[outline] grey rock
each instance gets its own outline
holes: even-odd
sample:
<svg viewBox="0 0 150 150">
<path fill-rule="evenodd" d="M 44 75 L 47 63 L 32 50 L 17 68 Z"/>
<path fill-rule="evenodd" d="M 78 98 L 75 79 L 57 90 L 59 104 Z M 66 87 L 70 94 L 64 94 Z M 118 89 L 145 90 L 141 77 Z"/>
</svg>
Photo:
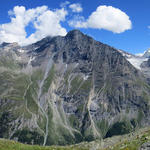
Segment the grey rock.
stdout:
<svg viewBox="0 0 150 150">
<path fill-rule="evenodd" d="M 142 145 L 139 150 L 150 150 L 150 142 L 149 142 L 142 144 Z"/>
</svg>

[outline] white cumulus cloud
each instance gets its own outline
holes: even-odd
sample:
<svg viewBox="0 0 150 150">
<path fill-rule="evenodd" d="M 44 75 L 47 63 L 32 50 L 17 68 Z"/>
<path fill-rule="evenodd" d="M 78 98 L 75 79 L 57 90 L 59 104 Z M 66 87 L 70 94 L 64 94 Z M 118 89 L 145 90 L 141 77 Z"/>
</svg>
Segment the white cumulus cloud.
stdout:
<svg viewBox="0 0 150 150">
<path fill-rule="evenodd" d="M 32 34 L 26 39 L 25 44 L 29 44 L 31 40 L 32 42 L 32 43 L 37 41 L 37 39 L 39 40 L 45 37 L 51 35 L 49 36 L 53 36 L 60 35 L 65 36 L 67 32 L 65 28 L 63 28 L 60 24 L 61 21 L 65 21 L 65 17 L 67 14 L 67 12 L 63 9 L 59 9 L 54 12 L 49 10 L 46 11 L 37 18 L 34 22 L 35 33 Z"/>
<path fill-rule="evenodd" d="M 78 13 L 83 11 L 83 9 L 81 5 L 82 4 L 76 3 L 69 5 L 69 8 L 73 10 L 71 11 L 74 12 Z"/>
<path fill-rule="evenodd" d="M 61 8 L 59 9 L 51 10 L 46 6 L 42 6 L 30 9 L 27 9 L 23 6 L 15 6 L 12 10 L 8 12 L 8 14 L 10 18 L 10 22 L 2 24 L 0 24 L 0 43 L 5 42 L 10 42 L 8 43 L 17 42 L 21 45 L 27 45 L 35 42 L 47 36 L 56 36 L 58 35 L 65 36 L 67 33 L 66 29 L 60 24 L 63 22 L 68 22 L 68 19 L 73 15 L 69 15 L 70 10 L 74 13 L 78 13 L 83 11 L 81 4 L 77 3 L 70 4 L 69 0 L 65 2 L 61 4 Z M 88 28 L 103 29 L 111 31 L 115 33 L 120 33 L 132 28 L 132 24 L 128 15 L 124 12 L 119 9 L 115 8 L 111 6 L 100 6 L 86 19 L 78 14 L 73 19 L 69 21 L 69 25 L 78 28 Z M 33 33 L 29 33 L 27 29 L 28 27 L 33 29 Z M 67 17 L 68 14 L 68 18 Z"/>
<path fill-rule="evenodd" d="M 121 33 L 132 28 L 132 24 L 130 19 L 128 15 L 124 12 L 117 8 L 115 8 L 111 6 L 107 6 L 103 5 L 104 6 L 100 6 L 87 18 L 89 19 L 84 19 L 84 17 L 80 16 L 79 16 L 74 19 L 69 21 L 70 26 L 72 26 L 78 28 L 88 28 L 103 29 L 111 31 L 115 33 Z"/>
<path fill-rule="evenodd" d="M 64 8 L 53 10 L 55 11 L 49 10 L 47 6 L 43 6 L 31 9 L 25 10 L 27 9 L 23 6 L 15 6 L 13 10 L 9 11 L 10 19 L 11 19 L 9 23 L 3 24 L 0 25 L 0 43 L 5 42 L 17 42 L 21 45 L 25 45 L 30 44 L 39 40 L 47 36 L 65 35 L 67 33 L 65 28 L 62 27 L 60 23 L 65 20 L 66 14 L 67 16 L 67 12 Z M 31 23 L 32 23 L 35 30 L 36 31 L 27 37 L 26 28 L 26 27 Z"/>
</svg>

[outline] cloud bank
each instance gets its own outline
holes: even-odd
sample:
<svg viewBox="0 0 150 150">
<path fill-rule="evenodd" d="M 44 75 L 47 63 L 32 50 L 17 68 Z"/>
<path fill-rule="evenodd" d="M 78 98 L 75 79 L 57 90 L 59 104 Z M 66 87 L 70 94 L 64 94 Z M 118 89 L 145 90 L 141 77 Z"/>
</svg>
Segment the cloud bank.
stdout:
<svg viewBox="0 0 150 150">
<path fill-rule="evenodd" d="M 79 13 L 82 13 L 83 9 L 81 5 L 82 4 L 77 3 L 69 4 L 71 3 L 67 1 L 63 3 L 62 3 L 59 9 L 51 10 L 46 6 L 42 6 L 30 9 L 27 9 L 23 6 L 15 6 L 12 10 L 8 12 L 10 19 L 10 23 L 0 24 L 0 43 L 5 42 L 10 42 L 8 43 L 16 42 L 23 46 L 26 45 L 36 42 L 47 36 L 56 36 L 58 35 L 65 36 L 67 32 L 66 28 L 62 27 L 62 22 L 68 23 L 68 25 L 77 28 L 86 28 L 103 29 L 114 32 L 115 33 L 121 33 L 132 28 L 132 24 L 130 19 L 128 15 L 124 12 L 119 9 L 115 8 L 111 6 L 100 6 L 93 12 L 91 14 L 86 20 L 82 15 L 80 17 Z M 35 32 L 30 33 L 26 32 L 28 27 L 31 28 Z"/>
<path fill-rule="evenodd" d="M 100 6 L 88 17 L 89 18 L 85 20 L 84 17 L 80 16 L 75 17 L 74 19 L 69 21 L 69 25 L 78 28 L 88 28 L 103 29 L 114 32 L 115 33 L 121 33 L 132 28 L 132 24 L 130 19 L 128 15 L 124 12 L 117 8 L 115 8 L 111 6 L 107 6 L 103 5 L 104 6 Z"/>
<path fill-rule="evenodd" d="M 0 25 L 0 42 L 4 42 L 2 41 L 9 42 L 17 42 L 21 45 L 26 45 L 37 41 L 49 35 L 52 36 L 60 35 L 64 36 L 67 33 L 65 28 L 62 27 L 60 23 L 61 22 L 65 21 L 65 18 L 67 14 L 67 12 L 64 8 L 53 10 L 55 11 L 49 10 L 47 6 L 43 6 L 31 9 L 26 10 L 26 8 L 22 6 L 15 6 L 13 10 L 11 11 L 9 11 L 10 19 L 11 19 L 10 23 L 8 23 Z M 26 27 L 30 24 L 28 23 L 32 23 L 35 30 L 34 34 L 33 32 L 28 38 L 27 36 Z"/>
</svg>

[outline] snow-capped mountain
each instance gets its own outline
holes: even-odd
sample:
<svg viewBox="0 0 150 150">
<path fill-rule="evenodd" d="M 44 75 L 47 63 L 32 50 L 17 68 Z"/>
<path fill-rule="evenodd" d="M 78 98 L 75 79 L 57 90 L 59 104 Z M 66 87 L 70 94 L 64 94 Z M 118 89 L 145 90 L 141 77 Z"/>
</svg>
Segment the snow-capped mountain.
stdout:
<svg viewBox="0 0 150 150">
<path fill-rule="evenodd" d="M 142 54 L 138 55 L 134 55 L 121 50 L 118 51 L 136 68 L 140 70 L 144 69 L 143 68 L 143 65 L 141 65 L 145 62 L 147 62 L 150 56 L 150 49 L 149 49 Z"/>
</svg>

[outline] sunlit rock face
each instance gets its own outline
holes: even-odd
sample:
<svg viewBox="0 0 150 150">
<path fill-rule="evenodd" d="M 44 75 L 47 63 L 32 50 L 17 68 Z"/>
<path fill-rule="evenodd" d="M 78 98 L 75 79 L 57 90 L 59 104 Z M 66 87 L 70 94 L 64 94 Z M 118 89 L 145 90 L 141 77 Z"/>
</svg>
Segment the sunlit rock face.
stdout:
<svg viewBox="0 0 150 150">
<path fill-rule="evenodd" d="M 150 124 L 150 102 L 150 87 L 142 71 L 133 66 L 121 52 L 105 44 L 98 42 L 77 30 L 70 31 L 65 37 L 58 36 L 56 37 L 47 37 L 36 43 L 25 47 L 21 47 L 15 43 L 14 44 L 4 43 L 0 47 L 0 122 L 0 137 L 14 139 L 25 143 L 47 145 L 57 144 L 61 145 L 77 143 L 83 141 L 89 141 L 119 134 L 123 134 L 132 131 L 136 127 L 146 126 Z M 116 131 L 116 125 L 118 131 Z"/>
</svg>

